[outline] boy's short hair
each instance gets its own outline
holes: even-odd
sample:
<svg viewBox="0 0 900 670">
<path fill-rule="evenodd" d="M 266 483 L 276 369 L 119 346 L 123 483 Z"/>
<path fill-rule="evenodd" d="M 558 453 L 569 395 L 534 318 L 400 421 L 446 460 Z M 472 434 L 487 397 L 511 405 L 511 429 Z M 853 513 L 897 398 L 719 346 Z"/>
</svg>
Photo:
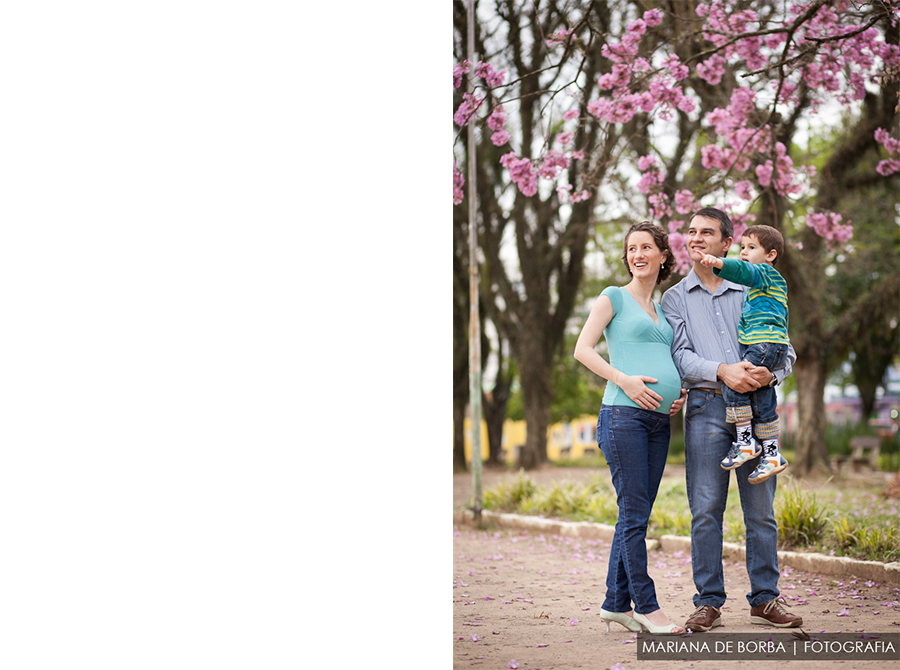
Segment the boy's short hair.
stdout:
<svg viewBox="0 0 900 670">
<path fill-rule="evenodd" d="M 761 224 L 757 225 L 748 226 L 742 234 L 742 237 L 753 235 L 756 236 L 760 244 L 767 253 L 773 250 L 777 252 L 776 258 L 772 262 L 773 267 L 782 257 L 784 252 L 784 238 L 780 231 L 768 225 Z"/>
</svg>

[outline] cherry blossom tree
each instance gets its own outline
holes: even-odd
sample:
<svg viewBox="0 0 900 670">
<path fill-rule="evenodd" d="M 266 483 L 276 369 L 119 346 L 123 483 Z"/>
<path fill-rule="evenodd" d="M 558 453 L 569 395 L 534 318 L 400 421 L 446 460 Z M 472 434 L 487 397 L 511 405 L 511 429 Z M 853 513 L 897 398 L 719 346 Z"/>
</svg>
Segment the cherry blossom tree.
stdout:
<svg viewBox="0 0 900 670">
<path fill-rule="evenodd" d="M 851 243 L 854 225 L 837 211 L 841 193 L 863 186 L 860 180 L 891 179 L 900 169 L 900 142 L 897 138 L 897 82 L 900 71 L 896 3 L 883 0 L 652 2 L 601 0 L 562 3 L 537 0 L 522 10 L 516 2 L 500 0 L 478 6 L 477 64 L 465 61 L 465 13 L 461 2 L 455 3 L 454 204 L 462 203 L 467 194 L 461 166 L 469 159 L 459 131 L 475 122 L 482 137 L 476 152 L 480 242 L 483 248 L 488 308 L 506 328 L 520 367 L 529 431 L 526 468 L 544 459 L 550 371 L 571 307 L 592 227 L 605 222 L 651 218 L 667 226 L 681 273 L 689 269 L 683 234 L 692 211 L 707 204 L 730 211 L 738 235 L 749 222 L 764 222 L 781 229 L 790 243 L 784 267 L 792 302 L 792 335 L 797 334 L 801 427 L 798 466 L 801 473 L 827 458 L 815 444 L 824 444 L 824 410 L 819 411 L 825 379 L 820 374 L 836 350 L 823 339 L 845 331 L 822 329 L 824 257 Z M 859 109 L 856 125 L 821 175 L 811 163 L 798 163 L 798 140 L 834 108 Z M 515 242 L 517 264 L 510 264 L 500 253 L 502 241 Z M 864 177 L 855 172 L 873 153 L 879 155 L 875 167 Z M 463 207 L 455 207 L 455 225 L 466 226 Z M 878 299 L 888 288 L 880 287 L 861 302 Z"/>
</svg>

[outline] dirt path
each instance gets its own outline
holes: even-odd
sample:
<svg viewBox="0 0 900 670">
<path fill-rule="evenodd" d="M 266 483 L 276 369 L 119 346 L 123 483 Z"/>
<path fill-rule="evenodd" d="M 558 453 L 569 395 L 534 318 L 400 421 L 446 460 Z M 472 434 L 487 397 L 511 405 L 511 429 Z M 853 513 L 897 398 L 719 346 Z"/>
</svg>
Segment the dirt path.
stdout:
<svg viewBox="0 0 900 670">
<path fill-rule="evenodd" d="M 609 633 L 598 615 L 604 598 L 609 542 L 547 535 L 535 532 L 500 528 L 481 530 L 464 523 L 453 527 L 453 668 L 580 668 L 602 670 L 618 665 L 627 669 L 660 670 L 674 666 L 709 668 L 721 666 L 721 661 L 636 661 L 636 635 L 613 623 Z M 900 587 L 857 579 L 820 575 L 784 568 L 779 585 L 791 611 L 804 617 L 803 629 L 810 633 L 900 633 Z M 651 551 L 649 565 L 661 606 L 673 621 L 682 623 L 693 610 L 691 599 L 694 592 L 689 552 L 668 552 Z M 724 626 L 706 634 L 784 632 L 777 629 L 750 624 L 746 595 L 750 584 L 742 561 L 725 560 L 725 579 L 729 599 L 723 609 Z M 541 486 L 550 481 L 585 480 L 596 474 L 594 470 L 549 468 L 528 474 Z M 897 661 L 828 661 L 827 667 L 868 668 L 900 668 L 900 652 Z M 454 509 L 465 504 L 471 495 L 471 474 L 454 477 Z M 510 475 L 508 471 L 485 470 L 483 478 L 485 488 Z M 790 661 L 789 670 L 821 669 L 822 661 Z M 753 661 L 753 670 L 762 670 L 782 665 L 784 661 Z M 666 476 L 684 476 L 671 468 Z M 726 662 L 726 668 L 740 661 Z"/>
</svg>

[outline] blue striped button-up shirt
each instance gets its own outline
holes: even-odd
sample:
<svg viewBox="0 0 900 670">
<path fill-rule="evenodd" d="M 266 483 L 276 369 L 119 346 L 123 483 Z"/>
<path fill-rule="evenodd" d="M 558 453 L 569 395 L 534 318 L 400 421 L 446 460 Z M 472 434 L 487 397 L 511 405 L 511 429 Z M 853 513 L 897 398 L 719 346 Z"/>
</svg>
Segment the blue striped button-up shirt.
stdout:
<svg viewBox="0 0 900 670">
<path fill-rule="evenodd" d="M 738 326 L 741 316 L 746 287 L 724 280 L 714 294 L 705 286 L 692 268 L 688 276 L 663 294 L 661 305 L 666 317 L 674 331 L 672 350 L 674 362 L 682 378 L 684 388 L 722 388 L 717 376 L 718 366 L 722 363 L 731 364 L 741 361 L 738 337 Z M 774 372 L 780 384 L 789 373 L 796 358 L 793 348 L 789 347 L 786 368 Z"/>
</svg>

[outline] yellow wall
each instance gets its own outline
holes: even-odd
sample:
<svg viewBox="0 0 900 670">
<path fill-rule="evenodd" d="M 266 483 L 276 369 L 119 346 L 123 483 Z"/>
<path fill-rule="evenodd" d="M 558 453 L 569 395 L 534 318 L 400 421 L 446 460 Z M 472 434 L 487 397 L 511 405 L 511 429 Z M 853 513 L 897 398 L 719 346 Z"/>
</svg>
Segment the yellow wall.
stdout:
<svg viewBox="0 0 900 670">
<path fill-rule="evenodd" d="M 547 433 L 547 456 L 552 461 L 558 460 L 562 457 L 578 459 L 586 454 L 599 454 L 594 434 L 597 418 L 593 415 L 585 415 L 571 422 L 554 424 L 549 427 Z M 516 447 L 526 444 L 526 421 L 517 421 L 505 420 L 503 430 L 502 446 L 506 462 L 515 463 Z M 481 441 L 482 460 L 486 461 L 489 456 L 489 448 L 486 423 L 482 420 Z M 466 462 L 471 462 L 470 418 L 464 421 L 465 439 L 464 437 Z M 562 454 L 568 445 L 568 454 Z"/>
</svg>

